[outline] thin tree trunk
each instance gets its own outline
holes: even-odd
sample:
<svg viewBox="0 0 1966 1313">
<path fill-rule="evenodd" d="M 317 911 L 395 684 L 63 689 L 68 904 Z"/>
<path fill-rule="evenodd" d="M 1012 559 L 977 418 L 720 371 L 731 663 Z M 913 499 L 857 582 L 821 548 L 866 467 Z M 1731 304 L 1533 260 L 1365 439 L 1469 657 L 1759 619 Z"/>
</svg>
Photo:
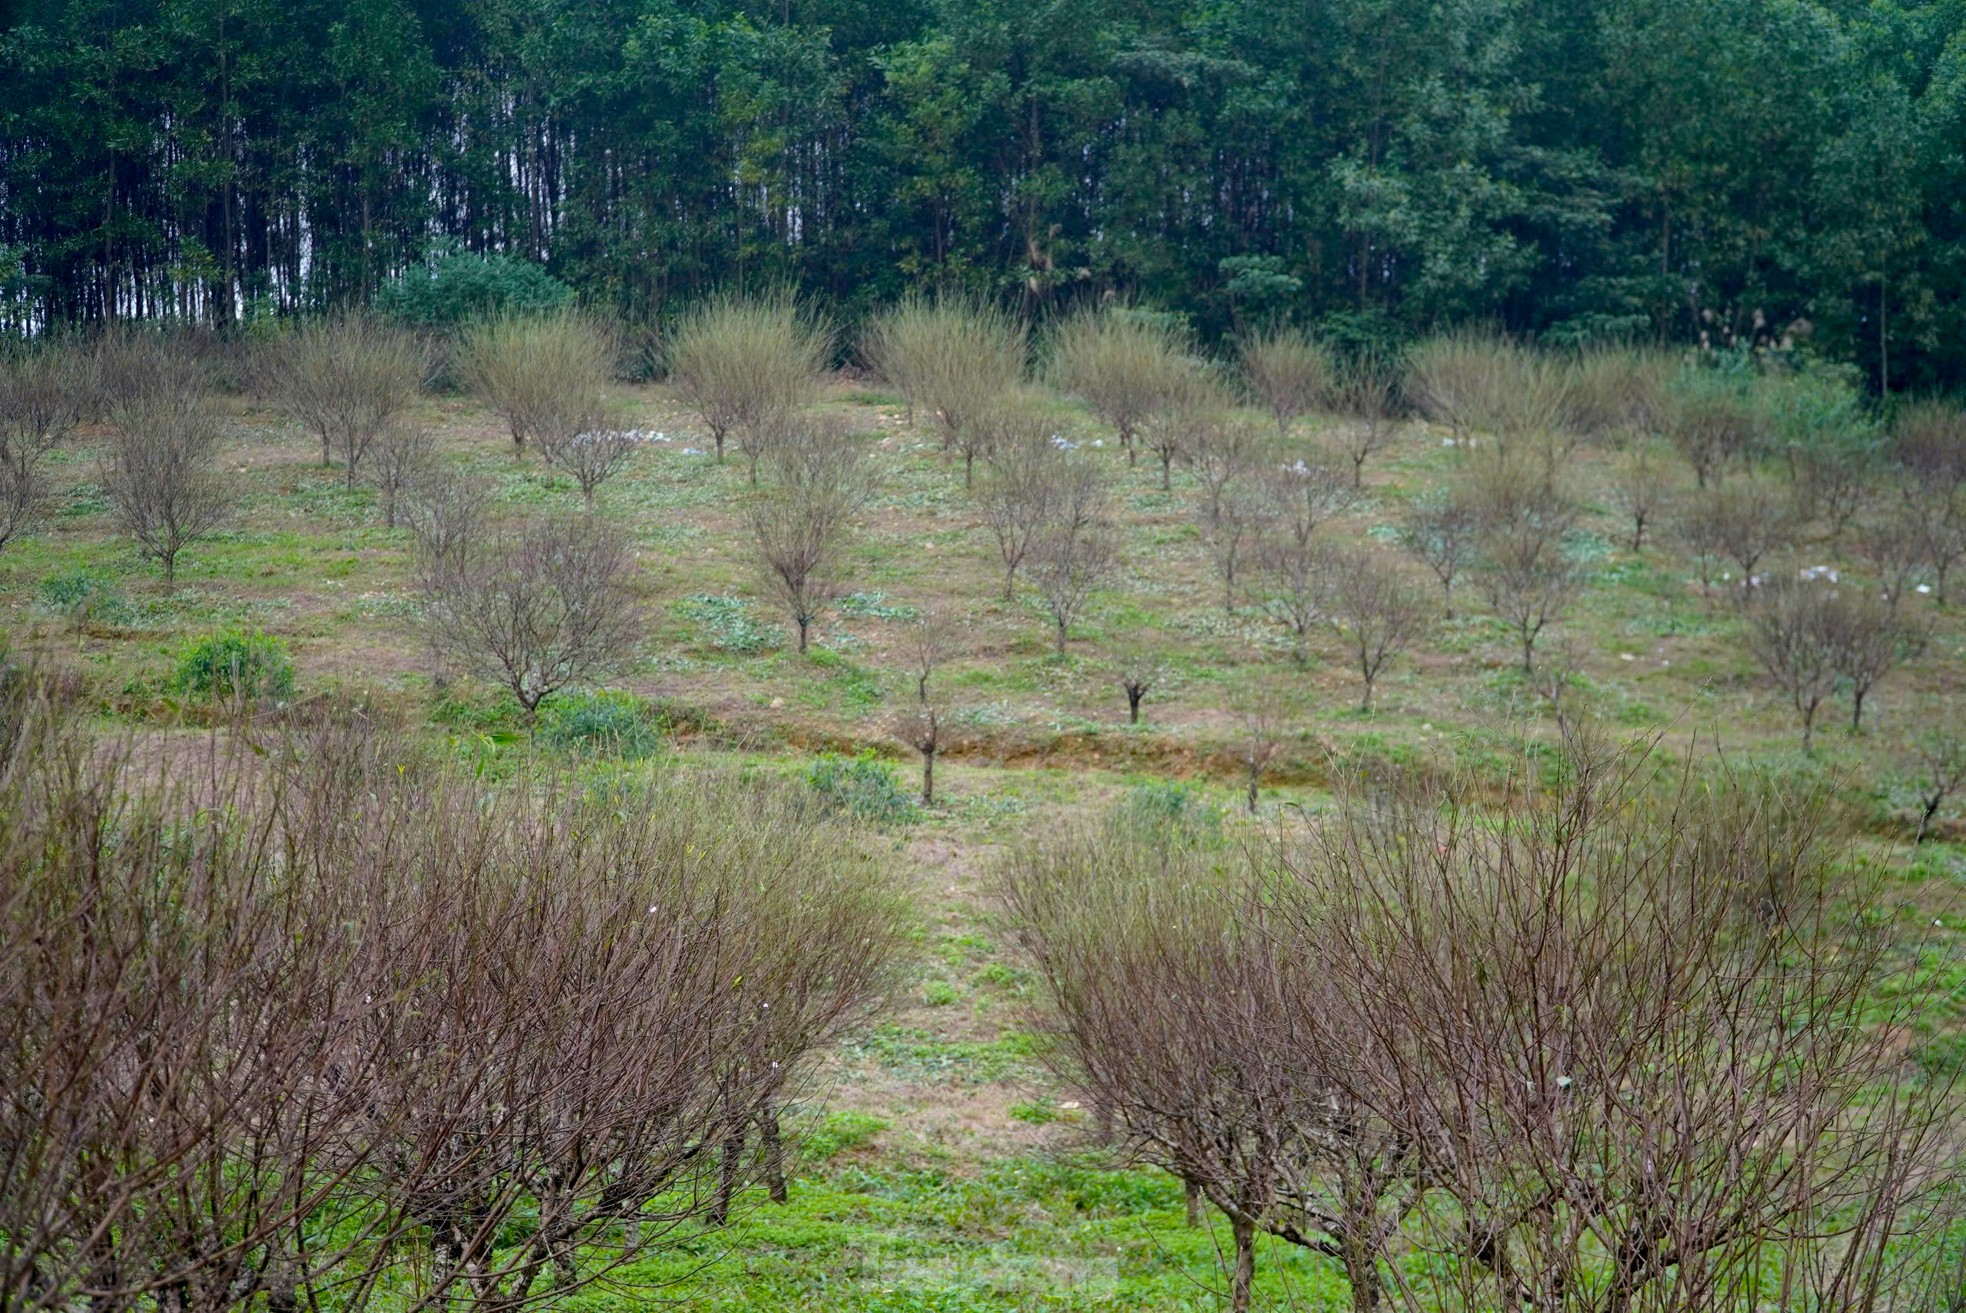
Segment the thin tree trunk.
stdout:
<svg viewBox="0 0 1966 1313">
<path fill-rule="evenodd" d="M 1061 656 L 1066 655 L 1067 645 L 1067 623 L 1061 618 L 1057 624 L 1056 653 Z"/>
<path fill-rule="evenodd" d="M 1921 846 L 1928 836 L 1930 824 L 1943 801 L 1943 794 L 1930 796 L 1925 802 L 1914 839 L 1914 848 Z"/>
<path fill-rule="evenodd" d="M 922 793 L 924 805 L 932 805 L 934 801 L 934 765 L 936 749 L 932 746 L 923 751 L 923 776 Z"/>
<path fill-rule="evenodd" d="M 1190 1178 L 1185 1181 L 1186 1225 L 1190 1228 L 1199 1228 L 1202 1224 L 1202 1195 L 1199 1185 Z"/>
<path fill-rule="evenodd" d="M 1254 1224 L 1244 1218 L 1232 1218 L 1232 1228 L 1236 1249 L 1236 1256 L 1232 1287 L 1232 1309 L 1237 1313 L 1246 1313 L 1251 1307 L 1254 1273 Z"/>
<path fill-rule="evenodd" d="M 1258 812 L 1259 806 L 1260 766 L 1253 761 L 1248 764 L 1247 799 L 1247 810 L 1253 816 Z"/>
<path fill-rule="evenodd" d="M 1144 689 L 1129 687 L 1126 690 L 1129 706 L 1129 723 L 1137 725 L 1140 721 L 1140 706 L 1144 693 Z"/>
<path fill-rule="evenodd" d="M 1353 1313 L 1376 1313 L 1381 1301 L 1381 1279 L 1375 1258 L 1368 1247 L 1362 1244 L 1347 1244 L 1345 1262 L 1347 1282 L 1351 1289 Z"/>
<path fill-rule="evenodd" d="M 778 1116 L 774 1109 L 767 1107 L 760 1116 L 761 1140 L 764 1168 L 769 1198 L 774 1203 L 786 1203 L 788 1195 L 784 1166 L 783 1144 Z"/>
<path fill-rule="evenodd" d="M 721 1226 L 727 1222 L 731 1203 L 737 1190 L 744 1147 L 744 1128 L 740 1123 L 727 1133 L 720 1152 L 719 1181 L 708 1216 L 711 1224 Z"/>
</svg>

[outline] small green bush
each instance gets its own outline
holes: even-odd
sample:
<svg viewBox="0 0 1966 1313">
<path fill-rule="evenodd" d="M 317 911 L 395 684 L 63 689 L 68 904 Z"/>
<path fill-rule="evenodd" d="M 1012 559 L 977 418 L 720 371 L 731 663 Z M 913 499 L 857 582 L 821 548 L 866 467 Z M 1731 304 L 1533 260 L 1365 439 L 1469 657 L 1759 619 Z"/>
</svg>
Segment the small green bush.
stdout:
<svg viewBox="0 0 1966 1313">
<path fill-rule="evenodd" d="M 37 589 L 37 601 L 44 609 L 64 615 L 71 627 L 79 630 L 91 624 L 121 625 L 133 617 L 129 605 L 116 584 L 83 568 L 77 567 L 51 575 L 41 581 Z"/>
<path fill-rule="evenodd" d="M 193 641 L 181 648 L 171 687 L 192 696 L 284 700 L 292 695 L 295 673 L 282 641 L 258 631 L 221 631 Z"/>
<path fill-rule="evenodd" d="M 935 980 L 927 982 L 923 991 L 923 1000 L 926 1005 L 932 1007 L 943 1007 L 952 1005 L 959 1000 L 960 994 L 954 985 L 946 981 Z"/>
<path fill-rule="evenodd" d="M 828 1112 L 819 1125 L 804 1136 L 801 1145 L 801 1158 L 809 1163 L 826 1161 L 844 1152 L 863 1147 L 891 1125 L 884 1119 L 867 1114 L 849 1111 Z"/>
<path fill-rule="evenodd" d="M 1014 1104 L 1007 1111 L 1011 1119 L 1031 1125 L 1043 1125 L 1058 1121 L 1059 1113 L 1055 1107 L 1045 1102 L 1033 1101 Z"/>
<path fill-rule="evenodd" d="M 498 313 L 535 314 L 562 309 L 573 303 L 573 289 L 536 264 L 501 254 L 476 255 L 448 243 L 433 247 L 422 264 L 380 289 L 375 304 L 380 313 L 414 328 L 452 329 L 470 320 Z"/>
<path fill-rule="evenodd" d="M 753 617 L 750 602 L 736 596 L 703 594 L 690 597 L 679 607 L 683 615 L 702 624 L 708 631 L 713 645 L 725 651 L 742 655 L 754 654 L 778 645 L 783 641 L 783 631 L 773 625 L 760 623 Z"/>
<path fill-rule="evenodd" d="M 1113 823 L 1122 829 L 1161 842 L 1178 840 L 1189 843 L 1208 842 L 1220 836 L 1222 818 L 1220 808 L 1209 801 L 1199 787 L 1174 781 L 1151 781 L 1133 787 L 1115 806 L 1112 816 Z"/>
<path fill-rule="evenodd" d="M 919 811 L 911 797 L 897 781 L 891 767 L 876 758 L 870 750 L 849 759 L 832 754 L 823 755 L 806 772 L 806 781 L 827 808 L 881 825 L 909 824 L 919 818 Z"/>
<path fill-rule="evenodd" d="M 640 702 L 633 695 L 622 692 L 603 691 L 571 695 L 548 703 L 541 710 L 540 740 L 549 747 L 583 756 L 638 760 L 654 753 L 660 745 L 660 735 L 644 716 Z"/>
</svg>

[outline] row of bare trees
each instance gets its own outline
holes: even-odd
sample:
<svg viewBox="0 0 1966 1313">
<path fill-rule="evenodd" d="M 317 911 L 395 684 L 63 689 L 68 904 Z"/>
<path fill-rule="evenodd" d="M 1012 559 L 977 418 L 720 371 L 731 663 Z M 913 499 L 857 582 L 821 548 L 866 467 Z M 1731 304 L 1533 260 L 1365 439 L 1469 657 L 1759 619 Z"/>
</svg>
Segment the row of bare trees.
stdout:
<svg viewBox="0 0 1966 1313">
<path fill-rule="evenodd" d="M 270 748 L 225 738 L 165 764 L 98 742 L 29 679 L 14 679 L 0 719 L 0 1309 L 519 1308 L 564 1295 L 728 1212 L 736 1192 L 757 1179 L 783 1182 L 777 1111 L 810 1088 L 812 1053 L 864 1018 L 888 990 L 905 926 L 896 887 L 877 856 L 801 795 L 755 780 L 692 778 L 587 795 L 556 779 L 526 779 L 488 790 L 343 709 Z"/>
<path fill-rule="evenodd" d="M 1351 781 L 1329 819 L 1273 831 L 1234 855 L 1189 838 L 1097 827 L 1025 846 L 1007 869 L 1007 903 L 1043 983 L 1042 1016 L 1056 1067 L 1118 1148 L 1176 1174 L 1227 1219 L 1233 1240 L 1232 1305 L 1249 1308 L 1261 1234 L 1330 1258 L 1344 1277 L 1353 1309 L 1687 1310 L 1941 1308 L 1962 1275 L 1944 1240 L 1958 1221 L 1962 1119 L 1952 1080 L 1918 1060 L 1943 987 L 1905 978 L 1882 883 L 1851 872 L 1827 844 L 1821 799 L 1677 761 L 1573 741 L 1562 778 L 1546 781 L 1525 761 L 1505 796 L 1485 801 L 1441 778 Z"/>
</svg>

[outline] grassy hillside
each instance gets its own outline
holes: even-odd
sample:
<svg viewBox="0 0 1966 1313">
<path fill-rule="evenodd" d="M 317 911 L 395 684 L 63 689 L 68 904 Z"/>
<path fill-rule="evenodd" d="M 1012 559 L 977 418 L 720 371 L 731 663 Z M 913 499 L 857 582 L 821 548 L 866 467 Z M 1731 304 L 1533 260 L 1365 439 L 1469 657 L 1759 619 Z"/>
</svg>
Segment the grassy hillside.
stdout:
<svg viewBox="0 0 1966 1313">
<path fill-rule="evenodd" d="M 897 1310 L 1217 1308 L 1225 1228 L 1186 1226 L 1179 1183 L 1095 1150 L 1083 1110 L 1045 1075 L 1031 1030 L 1032 984 L 996 909 L 995 861 L 1004 844 L 1113 809 L 1149 781 L 1180 780 L 1239 827 L 1247 690 L 1280 689 L 1291 707 L 1282 748 L 1262 773 L 1262 810 L 1319 806 L 1336 763 L 1437 763 L 1481 773 L 1558 741 L 1546 683 L 1523 675 L 1514 639 L 1470 579 L 1457 587 L 1456 619 L 1440 618 L 1381 678 L 1370 714 L 1359 712 L 1360 678 L 1337 635 L 1320 632 L 1300 667 L 1284 631 L 1259 604 L 1228 608 L 1202 539 L 1193 479 L 1177 466 L 1168 492 L 1150 460 L 1130 469 L 1108 432 L 1075 406 L 1056 402 L 1059 436 L 1105 463 L 1113 479 L 1122 564 L 1057 656 L 1048 618 L 1025 588 L 1003 601 L 1000 566 L 952 459 L 887 396 L 836 382 L 825 400 L 872 449 L 879 488 L 856 529 L 849 583 L 801 657 L 756 575 L 743 512 L 754 493 L 740 459 L 722 463 L 663 387 L 634 389 L 627 421 L 650 436 L 595 509 L 633 539 L 646 634 L 633 667 L 611 685 L 660 741 L 651 756 L 595 769 L 661 772 L 678 760 L 803 773 L 820 754 L 876 756 L 909 791 L 919 762 L 893 732 L 913 696 L 909 622 L 928 609 L 956 623 L 957 654 L 935 677 L 948 729 L 935 804 L 886 816 L 881 839 L 904 854 L 924 923 L 904 1006 L 829 1060 L 819 1100 L 797 1110 L 807 1141 L 788 1205 L 749 1200 L 736 1222 L 621 1278 L 697 1307 Z M 195 734 L 214 714 L 173 679 L 184 647 L 215 631 L 263 630 L 292 655 L 297 700 L 345 692 L 387 708 L 491 768 L 566 751 L 574 732 L 528 737 L 510 696 L 439 670 L 420 632 L 408 531 L 384 527 L 374 493 L 321 466 L 315 441 L 269 410 L 235 400 L 223 463 L 238 492 L 231 526 L 185 551 L 172 587 L 115 532 L 96 478 L 91 428 L 57 455 L 54 511 L 43 529 L 0 550 L 0 614 L 13 649 L 75 674 L 104 723 L 162 736 Z M 1540 649 L 1575 674 L 1566 696 L 1623 735 L 1707 740 L 1751 771 L 1828 776 L 1861 860 L 1891 864 L 1956 944 L 1966 825 L 1949 818 L 1913 861 L 1914 738 L 1966 713 L 1966 617 L 1920 593 L 1903 601 L 1930 628 L 1926 647 L 1871 695 L 1862 733 L 1846 732 L 1847 701 L 1826 712 L 1813 753 L 1803 753 L 1793 710 L 1749 656 L 1741 611 L 1722 591 L 1710 595 L 1670 532 L 1635 553 L 1609 483 L 1610 450 L 1583 445 L 1573 458 L 1586 511 L 1573 547 L 1588 559 L 1589 584 Z M 1449 479 L 1468 455 L 1440 429 L 1412 420 L 1366 468 L 1364 496 L 1332 524 L 1332 537 L 1397 550 L 1401 509 Z M 447 462 L 492 479 L 504 505 L 578 511 L 579 489 L 533 459 L 515 460 L 504 426 L 469 400 L 423 400 Z M 1331 1261 L 1265 1242 L 1258 1292 L 1278 1305 L 1321 1307 L 1338 1298 Z M 1171 673 L 1148 692 L 1142 724 L 1129 726 L 1114 657 L 1139 645 L 1161 653 Z M 1839 542 L 1815 529 L 1777 568 L 1830 567 L 1855 580 L 1863 571 Z M 578 1308 L 636 1307 L 641 1296 L 602 1288 L 579 1297 Z M 1300 422 L 1288 440 L 1309 452 L 1339 420 Z M 1965 976 L 1949 985 L 1954 1016 L 1966 1007 Z"/>
</svg>

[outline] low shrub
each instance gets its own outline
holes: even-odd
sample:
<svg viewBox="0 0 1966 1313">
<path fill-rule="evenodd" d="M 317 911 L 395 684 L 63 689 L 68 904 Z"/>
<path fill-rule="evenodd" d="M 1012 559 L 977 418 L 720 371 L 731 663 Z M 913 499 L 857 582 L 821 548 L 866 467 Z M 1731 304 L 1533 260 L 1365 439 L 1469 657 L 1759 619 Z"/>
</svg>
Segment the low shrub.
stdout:
<svg viewBox="0 0 1966 1313">
<path fill-rule="evenodd" d="M 880 825 L 904 825 L 919 819 L 919 811 L 910 794 L 897 782 L 892 767 L 875 757 L 871 750 L 850 758 L 825 753 L 805 773 L 806 782 L 827 808 Z"/>
<path fill-rule="evenodd" d="M 1133 786 L 1115 806 L 1112 815 L 1113 824 L 1124 831 L 1160 842 L 1178 840 L 1189 843 L 1207 842 L 1220 836 L 1222 818 L 1221 809 L 1209 800 L 1198 786 L 1174 781 L 1156 780 Z"/>
<path fill-rule="evenodd" d="M 543 706 L 539 738 L 549 747 L 582 756 L 637 760 L 653 754 L 660 745 L 660 734 L 645 717 L 640 701 L 630 694 L 611 690 L 571 695 Z"/>
<path fill-rule="evenodd" d="M 72 630 L 80 631 L 94 624 L 121 625 L 131 620 L 132 612 L 120 589 L 114 582 L 83 568 L 78 567 L 53 574 L 42 580 L 37 589 L 37 601 L 43 609 L 63 615 Z"/>
<path fill-rule="evenodd" d="M 293 694 L 294 671 L 283 642 L 259 631 L 229 630 L 195 639 L 180 649 L 172 684 L 174 690 L 198 697 L 286 700 Z"/>
</svg>

